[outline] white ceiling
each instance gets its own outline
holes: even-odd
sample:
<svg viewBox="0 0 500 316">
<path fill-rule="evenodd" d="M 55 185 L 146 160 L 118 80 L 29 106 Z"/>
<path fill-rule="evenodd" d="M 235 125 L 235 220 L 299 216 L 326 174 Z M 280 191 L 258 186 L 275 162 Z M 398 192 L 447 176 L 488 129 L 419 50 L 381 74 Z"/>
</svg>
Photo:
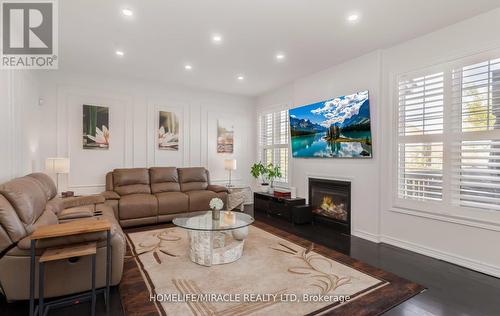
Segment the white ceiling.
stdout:
<svg viewBox="0 0 500 316">
<path fill-rule="evenodd" d="M 195 88 L 253 96 L 263 93 L 300 77 L 326 68 L 377 49 L 408 40 L 500 6 L 499 0 L 264 0 L 60 0 L 60 69 L 67 71 L 178 84 Z M 357 12 L 361 15 L 359 23 L 348 24 L 345 17 L 352 12 Z M 220 33 L 223 37 L 223 43 L 215 46 L 211 40 L 212 33 Z M 135 15 L 131 18 L 126 18 L 120 13 L 122 8 L 131 8 Z M 275 56 L 278 51 L 286 53 L 286 60 L 280 63 L 276 62 Z M 125 56 L 120 58 L 114 54 L 117 49 L 124 50 Z M 191 72 L 184 70 L 185 62 L 193 65 Z M 246 76 L 244 81 L 236 80 L 238 73 Z"/>
</svg>

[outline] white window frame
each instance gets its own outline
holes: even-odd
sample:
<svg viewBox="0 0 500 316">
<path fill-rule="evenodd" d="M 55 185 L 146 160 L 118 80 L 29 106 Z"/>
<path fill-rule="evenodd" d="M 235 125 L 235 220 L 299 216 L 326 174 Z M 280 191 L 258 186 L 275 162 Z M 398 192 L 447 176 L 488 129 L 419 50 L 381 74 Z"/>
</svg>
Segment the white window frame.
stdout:
<svg viewBox="0 0 500 316">
<path fill-rule="evenodd" d="M 285 177 L 286 181 L 282 181 L 274 180 L 274 187 L 281 187 L 286 188 L 290 187 L 291 183 L 291 165 L 292 159 L 291 155 L 289 125 L 288 127 L 287 140 L 287 144 L 274 143 L 276 132 L 278 128 L 277 126 L 272 126 L 275 130 L 273 133 L 273 144 L 269 145 L 263 145 L 261 142 L 263 137 L 262 134 L 262 125 L 261 118 L 266 115 L 271 114 L 278 113 L 282 111 L 286 111 L 287 115 L 290 108 L 288 105 L 283 105 L 279 106 L 275 106 L 267 107 L 263 110 L 257 112 L 257 117 L 256 117 L 258 129 L 257 146 L 257 162 L 263 162 L 264 150 L 268 149 L 272 150 L 282 148 L 288 148 L 287 163 L 288 169 L 286 172 Z M 289 123 L 289 116 L 288 118 L 288 125 Z"/>
<path fill-rule="evenodd" d="M 462 140 L 475 139 L 473 134 L 478 132 L 457 133 L 453 128 L 452 123 L 453 119 L 451 74 L 453 69 L 486 61 L 500 58 L 500 49 L 496 49 L 441 63 L 437 65 L 414 71 L 394 74 L 391 84 L 393 113 L 392 117 L 391 158 L 392 164 L 391 168 L 392 178 L 391 192 L 392 206 L 391 210 L 416 215 L 460 223 L 474 223 L 471 225 L 500 230 L 500 211 L 487 210 L 456 205 L 453 204 L 451 199 L 454 182 L 452 180 L 452 157 L 453 143 Z M 438 72 L 444 72 L 444 106 L 443 135 L 436 135 L 441 138 L 443 142 L 443 201 L 424 201 L 404 199 L 399 197 L 399 173 L 398 169 L 399 163 L 399 88 L 399 82 L 406 77 L 413 78 Z M 435 135 L 424 135 L 431 141 L 436 139 Z M 494 130 L 492 134 L 500 136 L 500 131 Z"/>
</svg>

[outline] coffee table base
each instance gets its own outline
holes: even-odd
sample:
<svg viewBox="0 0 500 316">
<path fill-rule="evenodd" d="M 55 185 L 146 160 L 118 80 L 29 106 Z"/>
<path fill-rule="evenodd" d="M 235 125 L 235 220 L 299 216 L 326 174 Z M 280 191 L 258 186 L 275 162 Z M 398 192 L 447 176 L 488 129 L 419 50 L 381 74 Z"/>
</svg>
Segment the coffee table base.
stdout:
<svg viewBox="0 0 500 316">
<path fill-rule="evenodd" d="M 206 231 L 188 230 L 188 234 L 190 242 L 190 259 L 196 263 L 205 266 L 209 266 L 230 263 L 235 261 L 242 257 L 244 242 L 248 234 L 248 228 L 244 227 L 233 231 Z"/>
</svg>

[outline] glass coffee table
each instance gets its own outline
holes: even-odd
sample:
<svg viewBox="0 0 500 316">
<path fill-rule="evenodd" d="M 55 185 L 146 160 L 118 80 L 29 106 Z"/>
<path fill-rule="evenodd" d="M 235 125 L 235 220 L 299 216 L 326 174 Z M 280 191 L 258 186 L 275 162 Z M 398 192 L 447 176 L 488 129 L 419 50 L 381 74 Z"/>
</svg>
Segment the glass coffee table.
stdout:
<svg viewBox="0 0 500 316">
<path fill-rule="evenodd" d="M 242 255 L 244 242 L 248 234 L 248 226 L 254 222 L 254 218 L 247 214 L 238 212 L 224 211 L 220 211 L 220 218 L 217 220 L 212 219 L 212 211 L 206 211 L 204 212 L 190 213 L 173 219 L 173 223 L 177 226 L 187 230 L 190 243 L 190 259 L 194 262 L 201 265 L 208 266 L 233 262 L 239 259 Z"/>
</svg>

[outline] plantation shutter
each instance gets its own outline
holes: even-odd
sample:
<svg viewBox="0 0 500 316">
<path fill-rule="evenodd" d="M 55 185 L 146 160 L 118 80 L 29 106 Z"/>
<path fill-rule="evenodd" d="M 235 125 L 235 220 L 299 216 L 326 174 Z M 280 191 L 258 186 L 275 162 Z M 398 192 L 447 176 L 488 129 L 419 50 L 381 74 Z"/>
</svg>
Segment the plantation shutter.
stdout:
<svg viewBox="0 0 500 316">
<path fill-rule="evenodd" d="M 460 206 L 492 210 L 500 210 L 500 59 L 495 59 L 455 68 L 452 72 L 452 89 L 453 93 L 452 102 L 453 107 L 456 137 L 453 146 L 452 178 L 453 186 L 453 203 Z"/>
<path fill-rule="evenodd" d="M 262 163 L 267 164 L 272 163 L 276 166 L 280 166 L 282 174 L 282 178 L 276 180 L 277 183 L 287 184 L 288 180 L 289 160 L 289 117 L 287 109 L 278 111 L 259 115 L 260 132 L 259 151 L 259 158 Z"/>
<path fill-rule="evenodd" d="M 401 78 L 398 87 L 399 110 L 398 137 L 398 197 L 404 199 L 441 201 L 443 193 L 443 130 L 444 108 L 444 76 L 443 71 L 422 76 L 406 78 Z"/>
</svg>

